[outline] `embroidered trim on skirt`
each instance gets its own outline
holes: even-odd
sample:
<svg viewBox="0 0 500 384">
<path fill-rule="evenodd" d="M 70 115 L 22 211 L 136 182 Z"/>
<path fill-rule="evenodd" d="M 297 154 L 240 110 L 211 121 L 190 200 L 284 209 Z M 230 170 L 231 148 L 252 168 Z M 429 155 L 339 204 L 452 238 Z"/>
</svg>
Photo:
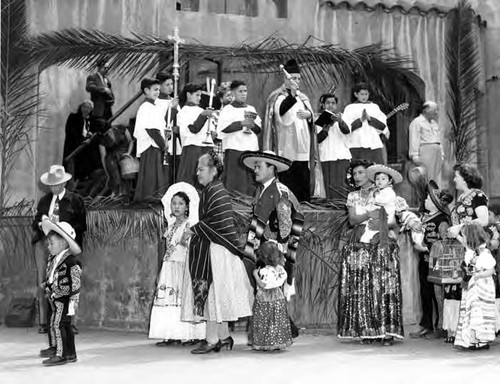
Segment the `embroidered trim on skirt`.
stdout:
<svg viewBox="0 0 500 384">
<path fill-rule="evenodd" d="M 394 337 L 402 339 L 404 335 L 403 327 L 399 248 L 395 241 L 391 241 L 387 246 L 363 246 L 353 243 L 348 244 L 343 248 L 340 287 L 338 333 L 338 338 L 375 338 Z"/>
<path fill-rule="evenodd" d="M 163 262 L 154 299 L 150 322 L 149 338 L 166 340 L 171 339 L 178 340 L 201 339 L 205 339 L 206 335 L 206 325 L 203 323 L 196 324 L 181 321 L 181 314 L 182 292 L 185 262 L 167 260 Z"/>
<path fill-rule="evenodd" d="M 492 277 L 476 279 L 470 279 L 468 289 L 463 289 L 460 307 L 459 321 L 456 334 L 455 345 L 461 346 L 467 348 L 476 344 L 489 342 L 495 340 L 495 322 L 496 318 L 495 291 L 495 286 Z"/>
<path fill-rule="evenodd" d="M 292 338 L 290 321 L 287 310 L 287 306 L 285 298 L 281 288 L 265 289 L 259 288 L 257 292 L 253 308 L 253 317 L 252 348 L 255 350 L 267 351 L 283 349 L 293 344 Z"/>
</svg>

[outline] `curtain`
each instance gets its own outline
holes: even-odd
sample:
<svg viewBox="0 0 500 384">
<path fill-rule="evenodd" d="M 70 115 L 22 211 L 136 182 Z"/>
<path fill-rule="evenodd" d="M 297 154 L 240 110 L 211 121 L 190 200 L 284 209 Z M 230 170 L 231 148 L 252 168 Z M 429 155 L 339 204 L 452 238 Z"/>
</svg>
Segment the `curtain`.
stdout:
<svg viewBox="0 0 500 384">
<path fill-rule="evenodd" d="M 445 106 L 446 102 L 445 34 L 446 24 L 446 14 L 433 9 L 424 12 L 413 8 L 407 12 L 401 7 L 388 8 L 384 6 L 369 7 L 361 4 L 354 7 L 345 2 L 320 1 L 316 7 L 314 36 L 327 43 L 336 44 L 348 49 L 353 49 L 381 42 L 388 47 L 393 47 L 396 53 L 409 58 L 414 61 L 417 72 L 425 84 L 425 99 L 437 102 L 439 106 L 439 118 L 444 144 L 448 129 Z M 401 144 L 398 138 L 398 151 L 407 151 L 407 126 L 398 127 L 398 132 L 404 131 L 401 137 L 405 142 Z M 445 150 L 449 152 L 449 146 L 445 144 Z M 402 157 L 403 153 L 398 153 L 398 158 Z M 345 104 L 351 100 L 345 100 L 342 104 Z M 399 124 L 402 119 L 397 119 Z"/>
</svg>

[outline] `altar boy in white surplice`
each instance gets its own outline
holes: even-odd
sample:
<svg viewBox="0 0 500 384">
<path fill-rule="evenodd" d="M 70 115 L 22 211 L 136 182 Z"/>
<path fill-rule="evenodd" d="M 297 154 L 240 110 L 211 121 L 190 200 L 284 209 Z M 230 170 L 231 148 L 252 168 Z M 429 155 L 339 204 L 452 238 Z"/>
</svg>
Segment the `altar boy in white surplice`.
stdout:
<svg viewBox="0 0 500 384">
<path fill-rule="evenodd" d="M 370 92 L 366 83 L 359 83 L 354 86 L 353 91 L 356 101 L 346 106 L 342 118 L 351 130 L 348 140 L 348 145 L 353 159 L 362 159 L 371 161 L 377 164 L 386 164 L 384 144 L 380 137 L 381 133 L 387 140 L 389 137 L 389 130 L 386 123 L 387 119 L 385 114 L 381 111 L 378 105 L 370 101 L 369 102 Z"/>
</svg>

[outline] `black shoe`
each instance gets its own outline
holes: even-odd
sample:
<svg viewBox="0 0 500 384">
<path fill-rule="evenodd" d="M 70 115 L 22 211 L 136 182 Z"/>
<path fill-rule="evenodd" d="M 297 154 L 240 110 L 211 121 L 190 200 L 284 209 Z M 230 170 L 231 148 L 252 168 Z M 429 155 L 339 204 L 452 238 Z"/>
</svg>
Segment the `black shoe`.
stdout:
<svg viewBox="0 0 500 384">
<path fill-rule="evenodd" d="M 155 345 L 159 347 L 164 347 L 172 345 L 180 344 L 180 340 L 168 339 L 169 340 L 164 340 L 160 342 L 157 342 Z"/>
<path fill-rule="evenodd" d="M 67 363 L 68 362 L 70 363 L 77 362 L 77 355 L 75 354 L 71 355 L 66 356 Z"/>
<path fill-rule="evenodd" d="M 207 342 L 203 344 L 199 347 L 191 351 L 191 353 L 196 354 L 204 354 L 212 352 L 212 351 L 217 353 L 219 352 L 221 348 L 221 344 L 220 340 L 215 344 L 211 344 Z"/>
<path fill-rule="evenodd" d="M 74 335 L 78 335 L 79 333 L 79 331 L 77 327 L 73 324 L 72 323 L 71 327 L 73 331 Z"/>
<path fill-rule="evenodd" d="M 414 339 L 420 338 L 424 338 L 428 335 L 433 333 L 433 330 L 425 328 L 422 328 L 415 332 L 412 332 L 409 334 L 411 338 L 416 338 Z"/>
<path fill-rule="evenodd" d="M 229 337 L 225 339 L 220 341 L 222 347 L 226 346 L 227 350 L 232 350 L 234 345 L 234 340 L 230 335 Z"/>
<path fill-rule="evenodd" d="M 38 333 L 41 334 L 47 334 L 48 332 L 48 327 L 45 325 L 41 325 L 38 330 Z"/>
<path fill-rule="evenodd" d="M 55 356 L 56 352 L 56 348 L 54 347 L 50 347 L 45 349 L 40 350 L 40 357 L 50 357 Z"/>
<path fill-rule="evenodd" d="M 183 342 L 181 342 L 181 346 L 192 346 L 197 344 L 201 341 L 200 340 L 194 339 L 189 339 L 191 340 L 187 340 Z"/>
<path fill-rule="evenodd" d="M 489 344 L 484 344 L 482 345 L 473 345 L 469 347 L 469 349 L 474 351 L 481 350 L 489 350 L 490 348 Z"/>
<path fill-rule="evenodd" d="M 382 339 L 382 346 L 392 346 L 394 342 L 394 338 L 392 337 L 387 337 Z"/>
<path fill-rule="evenodd" d="M 48 359 L 43 361 L 42 364 L 46 366 L 53 366 L 66 364 L 67 362 L 66 358 L 65 358 L 58 356 L 53 356 Z"/>
</svg>

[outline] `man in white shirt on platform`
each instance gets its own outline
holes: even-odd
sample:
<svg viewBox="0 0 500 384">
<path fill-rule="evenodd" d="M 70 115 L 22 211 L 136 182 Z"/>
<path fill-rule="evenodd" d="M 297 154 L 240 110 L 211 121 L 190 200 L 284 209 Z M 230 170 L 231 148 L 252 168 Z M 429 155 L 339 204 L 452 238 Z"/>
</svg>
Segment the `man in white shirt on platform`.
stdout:
<svg viewBox="0 0 500 384">
<path fill-rule="evenodd" d="M 438 107 L 436 103 L 432 101 L 426 101 L 423 105 L 421 114 L 412 121 L 409 127 L 409 157 L 417 166 L 424 165 L 428 179 L 437 181 L 441 180 L 441 171 L 444 158 L 444 151 L 441 142 L 440 128 L 437 122 L 438 111 Z"/>
</svg>

